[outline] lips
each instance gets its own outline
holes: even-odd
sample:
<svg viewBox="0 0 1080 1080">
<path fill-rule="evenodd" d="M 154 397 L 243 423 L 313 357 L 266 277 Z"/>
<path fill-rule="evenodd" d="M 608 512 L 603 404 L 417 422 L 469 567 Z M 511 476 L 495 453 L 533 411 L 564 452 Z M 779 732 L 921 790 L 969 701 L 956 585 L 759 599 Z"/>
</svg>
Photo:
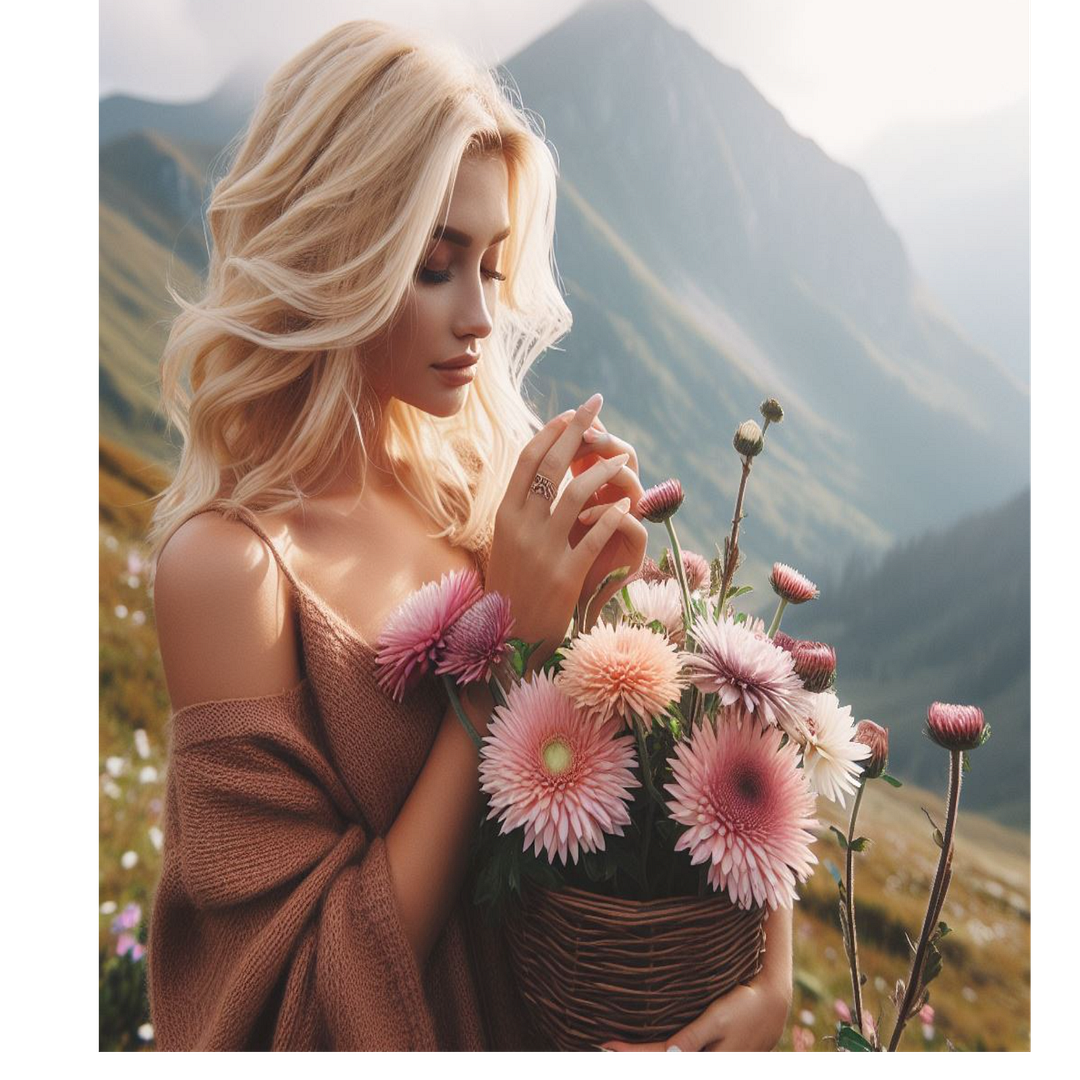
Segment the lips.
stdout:
<svg viewBox="0 0 1080 1080">
<path fill-rule="evenodd" d="M 455 370 L 470 367 L 476 364 L 479 359 L 479 355 L 466 354 L 431 366 L 441 370 Z"/>
</svg>

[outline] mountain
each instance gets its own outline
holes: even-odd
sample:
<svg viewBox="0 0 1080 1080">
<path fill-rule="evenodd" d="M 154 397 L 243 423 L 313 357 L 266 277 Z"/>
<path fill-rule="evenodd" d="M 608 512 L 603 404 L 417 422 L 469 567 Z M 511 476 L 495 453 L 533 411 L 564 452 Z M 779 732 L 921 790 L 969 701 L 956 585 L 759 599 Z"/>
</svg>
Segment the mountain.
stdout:
<svg viewBox="0 0 1080 1080">
<path fill-rule="evenodd" d="M 1030 137 L 1029 102 L 1026 97 L 1005 108 L 968 120 L 935 125 L 907 124 L 881 134 L 854 154 L 852 159 L 901 236 L 915 266 L 944 305 L 980 346 L 998 355 L 1024 384 L 1030 383 Z"/>
<path fill-rule="evenodd" d="M 1031 747 L 1030 730 L 1030 488 L 1002 506 L 896 546 L 877 566 L 853 565 L 835 584 L 821 583 L 821 599 L 784 617 L 785 632 L 826 640 L 837 649 L 839 696 L 859 718 L 868 717 L 890 728 L 890 772 L 930 789 L 943 783 L 946 754 L 921 734 L 931 701 L 979 704 L 993 730 L 991 739 L 971 755 L 971 771 L 963 779 L 963 803 L 1017 829 L 1029 827 Z"/>
</svg>

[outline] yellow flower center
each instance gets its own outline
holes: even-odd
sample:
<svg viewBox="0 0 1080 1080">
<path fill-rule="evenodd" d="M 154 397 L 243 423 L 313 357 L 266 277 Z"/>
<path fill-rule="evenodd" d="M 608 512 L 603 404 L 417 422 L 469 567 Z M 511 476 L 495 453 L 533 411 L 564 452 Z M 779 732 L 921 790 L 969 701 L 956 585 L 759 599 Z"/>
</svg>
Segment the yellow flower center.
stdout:
<svg viewBox="0 0 1080 1080">
<path fill-rule="evenodd" d="M 564 736 L 558 735 L 549 739 L 542 748 L 541 755 L 545 769 L 551 776 L 559 777 L 570 769 L 573 759 L 573 754 L 570 744 Z"/>
</svg>

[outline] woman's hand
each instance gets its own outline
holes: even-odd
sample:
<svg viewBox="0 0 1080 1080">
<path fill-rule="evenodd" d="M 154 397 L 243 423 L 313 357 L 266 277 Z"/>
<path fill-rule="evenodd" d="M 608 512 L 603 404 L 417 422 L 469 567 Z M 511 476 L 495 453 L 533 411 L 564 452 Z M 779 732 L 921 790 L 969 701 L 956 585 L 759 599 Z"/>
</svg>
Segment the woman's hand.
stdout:
<svg viewBox="0 0 1080 1080">
<path fill-rule="evenodd" d="M 571 528 L 570 543 L 574 548 L 588 528 L 598 520 L 610 503 L 622 497 L 631 498 L 631 512 L 623 517 L 615 532 L 605 545 L 586 577 L 579 600 L 583 612 L 586 604 L 590 603 L 586 629 L 592 626 L 605 604 L 621 587 L 622 581 L 611 582 L 590 604 L 591 599 L 601 583 L 610 572 L 622 566 L 629 567 L 629 575 L 635 574 L 643 563 L 647 547 L 648 535 L 646 526 L 632 514 L 644 492 L 638 476 L 638 457 L 633 446 L 609 433 L 597 416 L 583 435 L 583 442 L 571 463 L 571 470 L 575 477 L 598 462 L 624 453 L 628 455 L 627 466 L 613 481 L 602 486 L 586 503 L 586 508 Z"/>
<path fill-rule="evenodd" d="M 613 1041 L 603 1044 L 603 1049 L 625 1051 L 699 1051 L 772 1051 L 782 1036 L 786 1025 L 791 999 L 790 987 L 786 992 L 768 982 L 755 981 L 747 985 L 740 985 L 716 1001 L 698 1018 L 666 1041 L 636 1044 Z"/>
<path fill-rule="evenodd" d="M 630 511 L 631 498 L 607 505 L 574 547 L 569 542 L 571 530 L 590 497 L 607 485 L 628 485 L 627 457 L 601 458 L 575 476 L 552 505 L 541 495 L 529 492 L 533 479 L 539 472 L 558 488 L 603 402 L 598 394 L 569 417 L 565 414 L 552 420 L 533 437 L 522 452 L 496 515 L 485 583 L 487 590 L 500 592 L 510 600 L 515 635 L 529 642 L 543 641 L 529 662 L 533 670 L 549 658 L 562 642 L 589 571 Z"/>
</svg>

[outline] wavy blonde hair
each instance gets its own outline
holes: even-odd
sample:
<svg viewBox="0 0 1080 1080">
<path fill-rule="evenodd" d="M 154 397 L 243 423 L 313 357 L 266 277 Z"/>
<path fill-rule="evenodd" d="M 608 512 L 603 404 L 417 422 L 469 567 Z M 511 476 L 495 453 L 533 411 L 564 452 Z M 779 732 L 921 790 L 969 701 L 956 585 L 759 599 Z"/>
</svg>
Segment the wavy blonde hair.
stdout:
<svg viewBox="0 0 1080 1080">
<path fill-rule="evenodd" d="M 192 512 L 213 508 L 232 518 L 242 509 L 274 513 L 294 508 L 328 481 L 331 468 L 352 454 L 366 476 L 365 436 L 385 423 L 387 451 L 400 481 L 455 545 L 476 545 L 490 527 L 518 454 L 540 422 L 522 395 L 523 378 L 538 355 L 571 326 L 553 262 L 556 164 L 540 130 L 507 89 L 457 50 L 380 23 L 359 20 L 336 27 L 287 63 L 270 79 L 226 173 L 215 186 L 206 216 L 212 242 L 205 294 L 193 303 L 168 290 L 179 307 L 161 361 L 161 410 L 184 440 L 175 477 L 159 498 L 148 533 L 153 566 L 170 535 Z M 501 152 L 508 166 L 511 233 L 504 246 L 500 298 L 482 364 L 461 412 L 442 420 L 393 398 L 382 416 L 364 387 L 363 346 L 387 328 L 404 304 L 465 154 Z"/>
</svg>

